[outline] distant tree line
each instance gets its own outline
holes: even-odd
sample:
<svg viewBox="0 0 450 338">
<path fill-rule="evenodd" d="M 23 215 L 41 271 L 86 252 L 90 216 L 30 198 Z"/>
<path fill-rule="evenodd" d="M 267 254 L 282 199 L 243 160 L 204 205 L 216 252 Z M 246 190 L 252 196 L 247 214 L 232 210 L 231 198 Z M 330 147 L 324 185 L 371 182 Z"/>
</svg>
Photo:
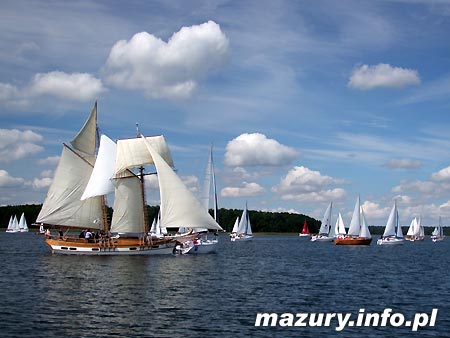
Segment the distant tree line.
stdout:
<svg viewBox="0 0 450 338">
<path fill-rule="evenodd" d="M 251 225 L 253 232 L 297 233 L 301 231 L 305 219 L 311 233 L 317 233 L 322 222 L 303 214 L 295 214 L 284 212 L 273 212 L 255 211 L 249 210 Z M 11 215 L 17 215 L 18 220 L 23 211 L 29 227 L 32 228 L 31 224 L 35 222 L 42 206 L 41 204 L 27 204 L 29 205 L 3 206 L 0 207 L 0 228 L 6 229 Z M 242 210 L 236 209 L 228 209 L 220 208 L 218 215 L 218 222 L 225 231 L 231 232 L 236 219 L 242 215 Z M 147 206 L 147 212 L 148 224 L 151 225 L 153 219 L 157 217 L 159 210 L 159 206 Z M 372 235 L 381 235 L 384 231 L 384 226 L 369 226 Z M 113 209 L 111 207 L 107 207 L 108 224 L 111 222 Z M 430 235 L 433 230 L 433 227 L 425 227 L 425 234 Z M 405 235 L 408 227 L 403 227 L 403 232 Z M 447 228 L 444 228 L 444 233 L 447 234 Z M 212 216 L 212 209 L 210 213 Z"/>
</svg>

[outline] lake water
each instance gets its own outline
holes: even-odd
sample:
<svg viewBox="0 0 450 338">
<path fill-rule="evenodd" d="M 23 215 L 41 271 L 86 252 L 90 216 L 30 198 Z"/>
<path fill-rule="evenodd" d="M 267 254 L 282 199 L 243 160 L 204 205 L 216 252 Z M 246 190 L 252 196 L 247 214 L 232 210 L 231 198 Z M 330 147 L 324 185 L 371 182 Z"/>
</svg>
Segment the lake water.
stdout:
<svg viewBox="0 0 450 338">
<path fill-rule="evenodd" d="M 366 247 L 335 246 L 330 243 L 313 243 L 295 236 L 257 235 L 252 242 L 231 243 L 226 235 L 220 236 L 220 247 L 216 254 L 192 256 L 166 256 L 92 257 L 52 255 L 44 243 L 44 238 L 33 233 L 12 234 L 0 233 L 0 337 L 9 337 L 252 337 L 402 337 L 408 335 L 416 337 L 450 337 L 450 237 L 439 243 L 433 243 L 428 239 L 423 242 L 390 247 L 373 245 Z M 348 327 L 340 332 L 335 331 L 336 321 L 328 327 L 255 327 L 256 313 L 350 313 L 356 317 L 359 311 L 382 313 L 385 308 L 390 308 L 411 320 L 417 312 L 430 314 L 433 308 L 439 309 L 434 327 L 425 327 L 416 332 L 406 327 Z"/>
</svg>

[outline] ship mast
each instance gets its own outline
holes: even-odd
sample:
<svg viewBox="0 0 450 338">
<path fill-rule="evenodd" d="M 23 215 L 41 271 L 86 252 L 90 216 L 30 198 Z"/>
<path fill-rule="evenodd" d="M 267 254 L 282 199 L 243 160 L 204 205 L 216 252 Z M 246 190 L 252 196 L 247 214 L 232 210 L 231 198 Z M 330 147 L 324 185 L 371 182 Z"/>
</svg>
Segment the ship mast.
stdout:
<svg viewBox="0 0 450 338">
<path fill-rule="evenodd" d="M 147 218 L 148 218 L 147 206 L 146 202 L 145 189 L 145 182 L 144 178 L 145 176 L 144 171 L 144 167 L 140 165 L 139 170 L 139 177 L 141 184 L 141 188 L 143 207 L 143 218 L 144 222 L 143 223 L 143 231 L 144 233 L 148 233 L 149 229 L 148 222 Z M 140 124 L 136 123 L 136 126 L 137 138 L 143 137 L 139 129 L 139 125 Z"/>
</svg>

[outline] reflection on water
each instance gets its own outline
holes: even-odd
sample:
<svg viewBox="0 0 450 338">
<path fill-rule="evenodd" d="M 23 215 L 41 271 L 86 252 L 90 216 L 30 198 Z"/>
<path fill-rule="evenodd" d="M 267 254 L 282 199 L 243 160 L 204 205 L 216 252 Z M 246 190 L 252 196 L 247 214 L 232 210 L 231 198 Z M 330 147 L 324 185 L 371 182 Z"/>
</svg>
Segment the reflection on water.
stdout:
<svg viewBox="0 0 450 338">
<path fill-rule="evenodd" d="M 405 328 L 348 328 L 342 333 L 335 332 L 333 328 L 254 328 L 255 317 L 258 312 L 294 313 L 305 312 L 348 312 L 357 314 L 360 308 L 365 308 L 367 312 L 381 312 L 388 307 L 411 317 L 417 312 L 431 312 L 432 307 L 440 309 L 436 326 L 420 331 L 420 337 L 444 337 L 450 328 L 449 280 L 446 276 L 449 268 L 450 240 L 439 243 L 407 243 L 403 246 L 337 247 L 329 243 L 312 243 L 293 236 L 256 236 L 252 242 L 231 243 L 222 235 L 218 254 L 191 256 L 165 256 L 93 257 L 51 255 L 41 236 L 32 234 L 11 234 L 1 233 L 0 238 L 1 273 L 0 281 L 2 337 L 253 337 L 331 337 L 335 336 L 358 337 L 402 336 L 411 333 Z"/>
</svg>

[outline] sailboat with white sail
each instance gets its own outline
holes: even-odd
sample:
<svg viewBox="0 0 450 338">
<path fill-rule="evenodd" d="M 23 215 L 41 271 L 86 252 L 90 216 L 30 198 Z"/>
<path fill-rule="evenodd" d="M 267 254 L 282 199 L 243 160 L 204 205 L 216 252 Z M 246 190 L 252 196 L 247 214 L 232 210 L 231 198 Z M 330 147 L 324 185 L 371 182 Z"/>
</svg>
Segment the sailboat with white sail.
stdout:
<svg viewBox="0 0 450 338">
<path fill-rule="evenodd" d="M 415 216 L 412 220 L 407 232 L 405 239 L 409 241 L 423 241 L 425 237 L 424 232 L 424 228 L 422 224 L 421 218 L 420 216 L 418 220 Z"/>
<path fill-rule="evenodd" d="M 205 175 L 203 187 L 202 200 L 204 207 L 207 213 L 209 212 L 210 201 L 211 197 L 211 191 L 212 189 L 213 211 L 213 217 L 216 222 L 218 222 L 218 208 L 217 189 L 214 165 L 213 156 L 213 148 L 211 144 Z M 211 253 L 217 251 L 218 241 L 218 230 L 215 230 L 213 239 L 208 238 L 208 229 L 202 228 L 194 228 L 192 231 L 198 235 L 193 239 L 191 247 L 186 253 L 192 254 Z"/>
<path fill-rule="evenodd" d="M 247 204 L 246 202 L 245 208 L 242 213 L 239 223 L 238 227 L 235 233 L 230 234 L 230 238 L 232 242 L 239 241 L 248 241 L 253 239 L 253 237 L 250 220 Z"/>
<path fill-rule="evenodd" d="M 395 245 L 404 244 L 404 240 L 403 233 L 401 227 L 399 223 L 399 217 L 396 200 L 392 208 L 386 225 L 385 230 L 381 238 L 377 240 L 377 245 Z"/>
<path fill-rule="evenodd" d="M 444 237 L 442 224 L 441 217 L 439 217 L 439 222 L 438 224 L 433 231 L 431 235 L 431 238 L 433 242 L 443 241 Z"/>
<path fill-rule="evenodd" d="M 335 228 L 335 235 L 336 239 L 339 238 L 344 238 L 347 234 L 345 227 L 345 225 L 343 221 L 341 213 L 339 211 L 338 217 L 336 221 Z"/>
<path fill-rule="evenodd" d="M 360 198 L 358 195 L 353 213 L 350 225 L 346 236 L 338 237 L 334 240 L 336 245 L 370 245 L 372 240 L 371 235 L 366 222 L 363 210 L 360 204 Z"/>
<path fill-rule="evenodd" d="M 15 233 L 20 232 L 19 223 L 15 214 L 14 216 L 10 216 L 10 218 L 7 229 L 6 230 L 7 233 Z"/>
<path fill-rule="evenodd" d="M 335 236 L 334 229 L 332 229 L 331 221 L 332 203 L 331 201 L 324 214 L 320 228 L 318 234 L 311 236 L 311 241 L 324 242 L 330 242 L 334 240 Z"/>
<path fill-rule="evenodd" d="M 174 238 L 153 239 L 149 236 L 145 213 L 144 176 L 144 165 L 154 164 L 153 157 L 146 148 L 146 143 L 151 143 L 159 156 L 163 156 L 167 162 L 173 164 L 169 149 L 163 135 L 145 138 L 135 138 L 119 140 L 116 144 L 103 134 L 96 159 L 97 131 L 97 102 L 83 127 L 71 143 L 71 146 L 64 144 L 60 160 L 53 181 L 36 222 L 41 223 L 48 228 L 59 230 L 57 234 L 47 235 L 45 241 L 53 253 L 84 255 L 147 255 L 172 253 L 175 242 Z M 105 197 L 111 190 L 115 191 L 114 210 L 110 228 L 107 223 Z M 69 229 L 89 230 L 85 233 L 97 232 L 95 236 L 80 237 L 69 233 Z M 138 175 L 132 171 L 136 167 L 140 169 Z"/>
<path fill-rule="evenodd" d="M 25 215 L 26 214 L 22 213 L 19 222 L 19 231 L 22 232 L 28 232 L 29 230 L 25 217 Z"/>
</svg>

